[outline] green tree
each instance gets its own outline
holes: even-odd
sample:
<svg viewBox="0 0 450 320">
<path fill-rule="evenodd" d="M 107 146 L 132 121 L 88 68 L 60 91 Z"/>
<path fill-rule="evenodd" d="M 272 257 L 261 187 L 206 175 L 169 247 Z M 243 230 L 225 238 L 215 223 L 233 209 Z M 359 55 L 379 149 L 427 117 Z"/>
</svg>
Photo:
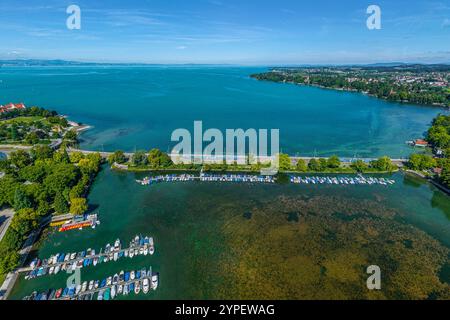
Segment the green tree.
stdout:
<svg viewBox="0 0 450 320">
<path fill-rule="evenodd" d="M 78 163 L 80 160 L 85 158 L 84 154 L 81 152 L 79 151 L 75 151 L 77 152 L 72 152 L 69 156 L 70 162 L 73 163 Z"/>
<path fill-rule="evenodd" d="M 136 166 L 143 166 L 148 164 L 148 159 L 145 153 L 145 151 L 138 151 L 134 153 L 132 157 L 132 164 Z"/>
<path fill-rule="evenodd" d="M 173 163 L 171 159 L 167 154 L 163 152 L 158 149 L 151 149 L 149 153 L 147 158 L 148 162 L 151 167 L 156 169 L 161 168 L 167 168 L 173 165 Z"/>
<path fill-rule="evenodd" d="M 371 162 L 371 167 L 379 171 L 385 171 L 390 172 L 394 170 L 396 168 L 395 167 L 392 163 L 391 159 L 389 157 L 385 156 L 378 158 L 378 159 Z"/>
<path fill-rule="evenodd" d="M 447 187 L 450 188 L 450 161 L 446 161 L 443 165 L 442 172 L 440 176 L 440 179 L 443 184 Z"/>
<path fill-rule="evenodd" d="M 12 176 L 8 175 L 0 179 L 0 207 L 4 205 L 14 206 L 15 194 L 19 186 L 19 184 Z"/>
<path fill-rule="evenodd" d="M 431 157 L 430 155 L 416 154 L 412 154 L 409 159 L 408 164 L 407 164 L 410 169 L 417 170 L 427 170 L 432 168 L 436 166 L 436 160 Z"/>
<path fill-rule="evenodd" d="M 308 165 L 308 169 L 311 171 L 318 171 L 316 172 L 323 170 L 321 169 L 321 165 L 320 163 L 317 159 L 313 158 L 309 161 Z"/>
<path fill-rule="evenodd" d="M 30 198 L 27 194 L 22 188 L 18 187 L 15 191 L 14 198 L 14 208 L 16 211 L 19 210 L 26 208 L 30 208 L 33 206 L 32 202 Z"/>
<path fill-rule="evenodd" d="M 358 172 L 364 172 L 368 167 L 368 165 L 362 160 L 359 159 L 353 162 L 352 161 L 351 168 L 352 168 Z"/>
<path fill-rule="evenodd" d="M 42 165 L 31 165 L 33 166 L 28 166 L 23 168 L 19 171 L 18 175 L 21 179 L 25 181 L 36 182 L 42 182 L 47 173 L 46 168 Z"/>
<path fill-rule="evenodd" d="M 58 151 L 53 154 L 53 160 L 58 163 L 70 163 L 70 159 L 68 154 L 66 150 L 65 149 L 61 149 L 63 150 Z"/>
<path fill-rule="evenodd" d="M 304 172 L 307 171 L 307 166 L 305 160 L 301 159 L 298 159 L 296 165 L 296 170 L 300 172 Z"/>
<path fill-rule="evenodd" d="M 73 198 L 75 199 L 71 199 L 70 210 L 71 213 L 75 215 L 80 215 L 87 211 L 88 207 L 87 202 L 85 198 Z"/>
<path fill-rule="evenodd" d="M 279 169 L 282 171 L 287 171 L 291 170 L 292 166 L 291 159 L 287 154 L 280 153 L 279 156 Z"/>
<path fill-rule="evenodd" d="M 65 133 L 63 140 L 64 140 L 66 146 L 74 146 L 78 144 L 78 135 L 76 131 L 72 129 Z"/>
<path fill-rule="evenodd" d="M 15 166 L 20 169 L 31 164 L 32 160 L 30 154 L 24 150 L 19 150 L 17 151 L 11 152 L 9 160 L 10 160 L 11 164 Z"/>
<path fill-rule="evenodd" d="M 69 211 L 69 207 L 67 202 L 65 198 L 61 192 L 57 192 L 55 197 L 53 205 L 54 209 L 55 210 L 57 214 L 64 214 L 68 212 Z"/>
<path fill-rule="evenodd" d="M 341 164 L 341 162 L 338 156 L 334 155 L 329 158 L 328 158 L 327 162 L 327 166 L 330 168 L 339 168 Z"/>
<path fill-rule="evenodd" d="M 39 137 L 36 132 L 30 132 L 25 138 L 25 143 L 33 145 L 39 143 Z"/>
<path fill-rule="evenodd" d="M 121 164 L 126 162 L 127 160 L 127 159 L 123 151 L 119 150 L 116 151 L 108 157 L 108 161 L 111 165 L 114 163 L 116 163 Z"/>
<path fill-rule="evenodd" d="M 32 154 L 33 159 L 37 160 L 41 160 L 50 159 L 53 157 L 53 151 L 49 146 L 45 145 L 41 146 L 34 146 L 31 151 L 31 156 Z"/>
</svg>

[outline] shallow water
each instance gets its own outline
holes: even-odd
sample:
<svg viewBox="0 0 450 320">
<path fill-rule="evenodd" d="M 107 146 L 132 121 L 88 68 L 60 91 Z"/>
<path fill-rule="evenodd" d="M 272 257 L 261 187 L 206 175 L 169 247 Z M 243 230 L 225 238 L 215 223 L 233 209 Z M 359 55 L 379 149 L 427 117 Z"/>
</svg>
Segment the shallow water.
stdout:
<svg viewBox="0 0 450 320">
<path fill-rule="evenodd" d="M 155 238 L 156 254 L 152 256 L 121 260 L 82 269 L 82 280 L 101 279 L 120 271 L 152 266 L 154 271 L 160 272 L 160 288 L 147 296 L 130 294 L 127 298 L 150 299 L 262 298 L 392 298 L 425 297 L 432 293 L 428 287 L 445 289 L 445 275 L 438 272 L 448 259 L 450 240 L 450 210 L 447 196 L 423 181 L 397 174 L 392 177 L 398 182 L 392 186 L 354 186 L 278 184 L 274 185 L 227 183 L 203 183 L 197 182 L 163 183 L 151 186 L 142 186 L 133 181 L 143 175 L 112 172 L 107 169 L 101 172 L 93 187 L 89 201 L 101 218 L 101 225 L 97 229 L 51 234 L 42 241 L 38 256 L 45 257 L 58 252 L 79 251 L 89 248 L 98 249 L 120 237 L 126 244 L 135 234 L 150 235 Z M 56 276 L 48 276 L 30 281 L 20 280 L 13 291 L 12 298 L 20 298 L 34 290 L 62 287 L 68 275 L 60 273 Z M 373 263 L 385 268 L 386 282 L 381 293 L 370 293 L 365 288 L 365 268 Z M 422 288 L 412 294 L 396 283 L 400 281 L 411 281 L 411 286 Z M 413 279 L 422 279 L 420 284 L 412 284 Z"/>
</svg>

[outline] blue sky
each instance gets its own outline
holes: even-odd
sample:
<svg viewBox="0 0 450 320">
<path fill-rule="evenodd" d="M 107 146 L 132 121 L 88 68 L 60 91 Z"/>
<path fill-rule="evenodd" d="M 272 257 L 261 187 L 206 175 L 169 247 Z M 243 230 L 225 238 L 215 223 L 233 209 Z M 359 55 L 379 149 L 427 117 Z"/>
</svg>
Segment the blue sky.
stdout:
<svg viewBox="0 0 450 320">
<path fill-rule="evenodd" d="M 337 64 L 399 61 L 410 62 L 450 62 L 450 0 L 390 1 L 367 1 L 281 0 L 275 1 L 255 0 L 82 0 L 0 0 L 0 59 L 33 58 L 107 62 L 182 63 L 281 64 Z M 366 27 L 367 14 L 366 9 L 371 3 L 380 6 L 382 13 L 382 30 L 371 30 Z M 81 30 L 70 30 L 66 28 L 66 7 L 76 3 L 81 9 Z"/>
</svg>

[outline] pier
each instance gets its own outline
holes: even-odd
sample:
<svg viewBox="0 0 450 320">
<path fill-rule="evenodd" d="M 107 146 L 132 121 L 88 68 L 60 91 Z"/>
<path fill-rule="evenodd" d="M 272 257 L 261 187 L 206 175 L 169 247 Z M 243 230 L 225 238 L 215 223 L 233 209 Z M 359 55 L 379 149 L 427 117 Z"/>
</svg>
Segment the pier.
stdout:
<svg viewBox="0 0 450 320">
<path fill-rule="evenodd" d="M 225 174 L 221 175 L 204 173 L 203 172 L 198 176 L 190 174 L 183 174 L 177 175 L 173 174 L 169 175 L 162 175 L 151 177 L 147 177 L 141 180 L 135 180 L 142 185 L 149 185 L 157 183 L 166 182 L 177 182 L 198 181 L 207 182 L 205 181 L 214 182 L 248 182 L 271 183 L 275 183 L 276 181 L 275 177 L 271 176 L 252 175 L 240 174 Z"/>
<path fill-rule="evenodd" d="M 124 257 L 132 258 L 139 255 L 153 255 L 154 251 L 153 237 L 142 237 L 136 236 L 130 243 L 129 248 L 121 248 L 119 239 L 117 239 L 114 245 L 107 244 L 103 253 L 102 248 L 97 255 L 94 250 L 89 249 L 86 251 L 76 252 L 64 254 L 65 253 L 59 253 L 41 261 L 40 259 L 33 260 L 29 266 L 17 269 L 17 273 L 28 273 L 25 277 L 26 280 L 47 275 L 57 274 L 61 271 L 75 270 L 76 269 L 91 266 L 112 261 L 116 261 Z"/>
<path fill-rule="evenodd" d="M 137 294 L 142 293 L 146 294 L 157 289 L 159 280 L 159 274 L 152 272 L 151 266 L 148 271 L 144 269 L 125 273 L 123 270 L 119 273 L 102 280 L 96 280 L 86 281 L 80 284 L 69 287 L 57 289 L 50 289 L 41 293 L 34 292 L 29 296 L 24 297 L 24 300 L 92 300 L 96 297 L 96 300 L 111 300 L 120 295 L 126 296 L 129 294 Z M 131 280 L 130 274 L 134 274 Z"/>
</svg>

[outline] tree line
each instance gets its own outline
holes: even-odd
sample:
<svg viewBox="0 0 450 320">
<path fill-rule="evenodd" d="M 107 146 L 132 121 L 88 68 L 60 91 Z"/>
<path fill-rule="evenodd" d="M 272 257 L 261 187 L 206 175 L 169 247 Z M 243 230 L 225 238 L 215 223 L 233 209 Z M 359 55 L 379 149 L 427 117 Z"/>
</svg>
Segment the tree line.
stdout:
<svg viewBox="0 0 450 320">
<path fill-rule="evenodd" d="M 4 274 L 14 269 L 19 260 L 18 252 L 29 233 L 38 226 L 43 217 L 52 214 L 83 214 L 88 208 L 86 197 L 91 183 L 100 169 L 102 158 L 98 153 L 86 155 L 79 153 L 68 154 L 64 148 L 54 152 L 49 146 L 42 145 L 33 147 L 31 151 L 19 150 L 11 153 L 9 158 L 0 160 L 0 171 L 5 173 L 4 177 L 0 179 L 0 207 L 12 207 L 15 212 L 10 226 L 0 244 L 0 274 Z"/>
</svg>

